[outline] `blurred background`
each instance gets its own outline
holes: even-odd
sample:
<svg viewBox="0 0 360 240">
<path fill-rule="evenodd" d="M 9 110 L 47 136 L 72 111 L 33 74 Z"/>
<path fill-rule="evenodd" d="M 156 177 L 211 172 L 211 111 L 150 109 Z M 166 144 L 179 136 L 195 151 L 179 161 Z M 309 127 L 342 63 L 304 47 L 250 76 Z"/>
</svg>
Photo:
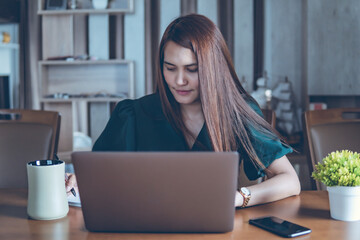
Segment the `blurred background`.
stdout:
<svg viewBox="0 0 360 240">
<path fill-rule="evenodd" d="M 262 108 L 275 111 L 278 130 L 298 152 L 289 157 L 299 174 L 308 179 L 302 124 L 302 115 L 305 110 L 345 107 L 360 107 L 360 0 L 273 0 L 269 1 L 261 0 L 0 0 L 0 108 L 20 108 L 54 110 L 62 114 L 59 154 L 65 161 L 73 150 L 88 150 L 103 129 L 115 104 L 125 98 L 136 98 L 153 92 L 155 88 L 155 65 L 158 45 L 165 28 L 174 18 L 191 13 L 199 13 L 207 16 L 220 28 L 228 44 L 238 76 L 246 90 L 254 96 Z"/>
</svg>

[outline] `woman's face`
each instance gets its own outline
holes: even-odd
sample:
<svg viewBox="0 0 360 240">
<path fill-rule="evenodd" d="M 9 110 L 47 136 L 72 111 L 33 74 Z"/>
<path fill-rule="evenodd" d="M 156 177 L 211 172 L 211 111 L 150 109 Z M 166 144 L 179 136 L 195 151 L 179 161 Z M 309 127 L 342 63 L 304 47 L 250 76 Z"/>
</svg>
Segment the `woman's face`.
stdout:
<svg viewBox="0 0 360 240">
<path fill-rule="evenodd" d="M 200 103 L 199 92 L 198 65 L 194 53 L 189 49 L 181 46 L 172 41 L 170 41 L 165 45 L 164 56 L 163 73 L 167 84 L 171 92 L 176 100 L 179 104 L 187 105 L 196 104 Z"/>
</svg>

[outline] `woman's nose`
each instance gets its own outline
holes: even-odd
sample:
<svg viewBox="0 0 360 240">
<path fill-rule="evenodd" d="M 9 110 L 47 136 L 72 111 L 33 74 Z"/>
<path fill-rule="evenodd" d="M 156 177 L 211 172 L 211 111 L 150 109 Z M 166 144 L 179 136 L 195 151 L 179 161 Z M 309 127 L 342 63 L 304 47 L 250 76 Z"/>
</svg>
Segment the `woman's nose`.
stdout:
<svg viewBox="0 0 360 240">
<path fill-rule="evenodd" d="M 179 71 L 176 77 L 176 84 L 180 86 L 186 85 L 187 83 L 186 79 L 183 72 Z"/>
</svg>

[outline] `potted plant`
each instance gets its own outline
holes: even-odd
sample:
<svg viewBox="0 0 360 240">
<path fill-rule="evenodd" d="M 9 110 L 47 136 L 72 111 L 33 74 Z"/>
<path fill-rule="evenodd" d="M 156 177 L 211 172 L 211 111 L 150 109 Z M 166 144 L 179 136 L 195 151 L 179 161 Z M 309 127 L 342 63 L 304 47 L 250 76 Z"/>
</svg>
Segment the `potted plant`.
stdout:
<svg viewBox="0 0 360 240">
<path fill-rule="evenodd" d="M 328 156 L 324 158 L 322 162 L 317 164 L 312 175 L 313 178 L 323 183 L 327 186 L 327 190 L 329 194 L 330 210 L 331 217 L 338 220 L 349 221 L 353 221 L 360 220 L 360 154 L 347 150 L 343 150 L 341 151 L 331 152 Z"/>
</svg>

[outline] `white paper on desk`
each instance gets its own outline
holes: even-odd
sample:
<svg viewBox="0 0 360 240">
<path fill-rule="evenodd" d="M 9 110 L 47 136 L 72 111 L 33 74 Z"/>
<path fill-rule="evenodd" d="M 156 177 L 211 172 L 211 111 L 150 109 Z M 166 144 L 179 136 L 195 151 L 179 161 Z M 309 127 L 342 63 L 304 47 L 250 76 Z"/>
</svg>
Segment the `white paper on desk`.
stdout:
<svg viewBox="0 0 360 240">
<path fill-rule="evenodd" d="M 69 206 L 72 206 L 81 207 L 81 203 L 79 194 L 77 191 L 76 197 L 72 194 L 68 195 L 67 199 L 68 199 Z"/>
</svg>

